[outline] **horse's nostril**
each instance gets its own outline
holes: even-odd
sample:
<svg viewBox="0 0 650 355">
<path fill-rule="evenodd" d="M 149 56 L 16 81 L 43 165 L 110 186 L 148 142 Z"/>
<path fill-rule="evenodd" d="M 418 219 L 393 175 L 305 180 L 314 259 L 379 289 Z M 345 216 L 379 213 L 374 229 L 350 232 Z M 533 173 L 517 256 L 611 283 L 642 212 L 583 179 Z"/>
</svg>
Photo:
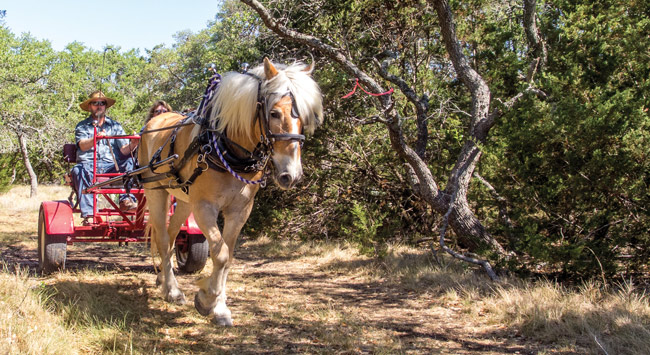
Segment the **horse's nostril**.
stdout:
<svg viewBox="0 0 650 355">
<path fill-rule="evenodd" d="M 283 173 L 278 177 L 278 181 L 280 185 L 287 187 L 290 186 L 293 181 L 293 180 L 290 174 L 288 173 Z"/>
</svg>

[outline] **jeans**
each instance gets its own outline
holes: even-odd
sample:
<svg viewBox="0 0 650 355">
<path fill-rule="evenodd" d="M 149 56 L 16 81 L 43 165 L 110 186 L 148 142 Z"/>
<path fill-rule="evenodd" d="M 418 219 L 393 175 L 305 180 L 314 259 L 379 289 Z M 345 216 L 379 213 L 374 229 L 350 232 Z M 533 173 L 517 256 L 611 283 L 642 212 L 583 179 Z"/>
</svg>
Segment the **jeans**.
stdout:
<svg viewBox="0 0 650 355">
<path fill-rule="evenodd" d="M 93 161 L 76 164 L 72 170 L 72 181 L 73 185 L 76 190 L 79 201 L 79 205 L 81 212 L 81 217 L 85 217 L 92 216 L 94 212 L 93 207 L 93 193 L 85 194 L 80 192 L 92 185 L 93 173 Z M 97 172 L 101 174 L 106 173 L 116 173 L 115 164 L 112 162 L 97 162 Z M 119 168 L 121 173 L 128 171 L 133 170 L 134 164 L 134 159 L 130 157 L 129 158 L 118 162 Z M 131 194 L 121 194 L 119 198 L 120 202 L 127 198 L 131 198 L 134 201 L 136 201 L 135 196 Z"/>
</svg>

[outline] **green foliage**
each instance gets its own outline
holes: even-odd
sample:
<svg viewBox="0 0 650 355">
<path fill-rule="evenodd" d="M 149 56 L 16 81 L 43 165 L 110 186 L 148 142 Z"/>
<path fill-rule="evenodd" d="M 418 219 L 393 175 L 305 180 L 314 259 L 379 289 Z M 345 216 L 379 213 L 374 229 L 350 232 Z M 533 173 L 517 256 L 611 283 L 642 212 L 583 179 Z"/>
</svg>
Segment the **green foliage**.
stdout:
<svg viewBox="0 0 650 355">
<path fill-rule="evenodd" d="M 388 213 L 387 212 L 376 214 L 380 211 L 367 210 L 366 206 L 374 206 L 369 204 L 364 204 L 353 200 L 350 207 L 346 208 L 349 214 L 344 219 L 341 228 L 342 236 L 346 239 L 359 244 L 362 252 L 367 252 L 376 251 L 375 246 L 369 243 L 378 240 L 385 243 L 385 240 L 378 238 L 378 233 L 383 225 L 385 219 Z"/>
<path fill-rule="evenodd" d="M 375 99 L 359 92 L 347 100 L 340 99 L 353 88 L 354 79 L 316 53 L 308 53 L 303 44 L 281 41 L 263 26 L 260 19 L 239 1 L 225 1 L 213 21 L 200 33 L 179 32 L 172 48 L 156 47 L 141 54 L 132 50 L 92 51 L 76 41 L 57 53 L 47 44 L 26 36 L 18 37 L 0 26 L 0 190 L 7 185 L 16 166 L 18 182 L 26 176 L 17 152 L 16 128 L 28 133 L 29 154 L 41 181 L 59 181 L 63 170 L 60 151 L 63 143 L 72 142 L 74 125 L 86 115 L 77 105 L 99 86 L 118 102 L 108 112 L 130 131 L 138 131 L 151 103 L 159 98 L 170 102 L 175 110 L 191 109 L 197 106 L 213 63 L 217 72 L 238 70 L 243 61 L 255 66 L 265 56 L 283 63 L 314 56 L 316 67 L 314 74 L 324 94 L 326 123 L 305 144 L 303 155 L 305 178 L 299 188 L 286 192 L 271 185 L 260 192 L 247 231 L 261 231 L 280 238 L 353 240 L 366 254 L 381 254 L 388 241 L 414 244 L 436 235 L 431 229 L 439 217 L 413 193 L 403 164 L 390 146 L 386 130 L 371 119 L 380 113 Z M 524 271 L 538 271 L 578 277 L 596 274 L 647 273 L 650 256 L 649 185 L 650 117 L 648 100 L 650 69 L 646 48 L 650 48 L 650 14 L 643 1 L 554 1 L 538 4 L 538 25 L 549 50 L 548 62 L 531 83 L 545 92 L 545 99 L 526 95 L 517 106 L 499 119 L 482 146 L 483 156 L 477 170 L 504 199 L 511 224 L 503 224 L 500 207 L 487 188 L 475 180 L 468 194 L 472 209 L 499 242 L 518 254 L 511 267 Z M 419 0 L 392 2 L 373 0 L 281 0 L 267 3 L 286 20 L 286 26 L 324 39 L 329 44 L 343 48 L 348 57 L 387 88 L 395 85 L 381 80 L 372 58 L 383 60 L 394 54 L 389 72 L 402 78 L 421 97 L 428 97 L 426 161 L 442 190 L 468 133 L 471 97 L 457 78 L 442 42 L 436 14 L 430 2 Z M 486 79 L 493 98 L 492 109 L 502 109 L 501 103 L 524 89 L 530 53 L 522 27 L 523 15 L 520 2 L 474 0 L 467 2 L 451 1 L 457 33 L 471 66 Z M 414 107 L 398 88 L 394 89 L 395 108 L 405 118 L 402 124 L 408 145 L 418 142 Z"/>
<path fill-rule="evenodd" d="M 17 154 L 0 154 L 0 193 L 6 192 L 11 188 L 11 184 L 14 183 L 16 170 L 15 169 L 18 165 L 19 158 Z"/>
<path fill-rule="evenodd" d="M 367 124 L 368 118 L 381 113 L 375 108 L 376 100 L 360 91 L 349 99 L 343 101 L 341 97 L 352 89 L 354 82 L 334 64 L 316 57 L 317 69 L 314 74 L 320 85 L 325 98 L 326 123 L 305 146 L 303 162 L 309 187 L 299 193 L 310 196 L 299 203 L 291 202 L 292 208 L 286 206 L 293 193 L 283 195 L 268 191 L 261 191 L 251 221 L 255 228 L 277 228 L 264 211 L 280 208 L 294 210 L 288 219 L 302 219 L 304 224 L 301 230 L 303 238 L 343 238 L 354 241 L 364 252 L 381 254 L 387 242 L 415 243 L 429 236 L 434 217 L 430 215 L 426 205 L 411 191 L 402 162 L 395 155 L 389 143 L 386 131 L 378 124 Z M 417 93 L 437 93 L 431 100 L 433 106 L 448 102 L 443 94 L 457 89 L 452 81 L 436 81 L 431 66 L 447 72 L 450 67 L 442 58 L 444 51 L 437 36 L 436 18 L 428 4 L 422 0 L 395 3 L 371 0 L 367 1 L 323 1 L 316 3 L 288 1 L 274 2 L 272 6 L 287 19 L 287 26 L 325 39 L 328 43 L 336 45 L 343 43 L 349 55 L 365 72 L 376 73 L 376 68 L 370 59 L 374 56 L 383 56 L 390 51 L 399 54 L 390 70 L 416 88 L 427 87 Z M 434 115 L 429 121 L 437 140 L 430 139 L 428 143 L 432 170 L 443 175 L 448 173 L 463 136 L 466 123 L 460 114 L 450 118 Z M 303 45 L 289 42 L 281 42 L 262 31 L 264 52 L 272 51 L 274 58 L 303 58 L 308 56 Z M 417 138 L 413 108 L 397 89 L 394 95 L 398 99 L 396 107 L 407 119 L 403 124 L 410 144 Z M 394 85 L 381 82 L 387 88 Z"/>
<path fill-rule="evenodd" d="M 271 184 L 257 194 L 255 206 L 247 227 L 278 237 L 308 239 L 344 239 L 354 243 L 365 253 L 380 255 L 384 252 L 388 242 L 415 243 L 427 236 L 432 220 L 424 203 L 413 194 L 403 182 L 405 178 L 402 166 L 393 164 L 391 149 L 385 137 L 379 139 L 374 136 L 383 136 L 380 126 L 374 125 L 356 127 L 338 122 L 329 122 L 306 142 L 303 150 L 304 180 L 297 188 L 289 191 L 281 191 Z M 341 136 L 327 136 L 334 131 L 335 126 Z"/>
<path fill-rule="evenodd" d="M 639 3 L 600 2 L 568 3 L 559 2 L 557 12 L 548 12 L 542 22 L 548 24 L 549 64 L 539 85 L 549 96 L 544 102 L 530 98 L 506 116 L 494 133 L 489 150 L 493 157 L 482 161 L 481 170 L 500 186 L 498 187 L 512 204 L 511 217 L 517 222 L 513 234 L 517 236 L 513 249 L 531 256 L 534 264 L 546 263 L 545 271 L 557 271 L 567 275 L 612 274 L 646 270 L 650 251 L 650 222 L 646 208 L 649 202 L 648 188 L 650 167 L 646 156 L 650 148 L 648 102 L 650 67 L 645 53 L 650 42 L 650 21 Z"/>
<path fill-rule="evenodd" d="M 566 276 L 647 272 L 650 221 L 647 216 L 648 194 L 648 80 L 650 76 L 647 55 L 649 41 L 648 12 L 641 2 L 624 3 L 615 1 L 577 2 L 557 1 L 538 5 L 538 25 L 549 49 L 548 63 L 534 83 L 548 95 L 545 100 L 527 96 L 498 122 L 482 149 L 484 154 L 478 170 L 505 199 L 512 226 L 502 224 L 498 203 L 480 183 L 473 183 L 469 194 L 475 211 L 496 238 L 520 255 L 512 266 L 519 269 L 561 273 Z M 428 93 L 432 110 L 428 122 L 430 137 L 426 152 L 433 175 L 443 181 L 459 153 L 467 128 L 469 95 L 455 77 L 442 45 L 434 11 L 425 2 L 413 1 L 394 3 L 368 0 L 352 1 L 320 1 L 317 7 L 289 0 L 271 4 L 287 18 L 289 27 L 324 38 L 331 44 L 343 47 L 360 68 L 378 78 L 369 57 L 385 58 L 387 51 L 398 54 L 389 71 L 402 78 L 419 94 Z M 351 89 L 350 79 L 325 63 L 316 74 L 326 97 L 329 123 L 323 128 L 314 145 L 326 145 L 304 159 L 312 173 L 308 179 L 315 186 L 311 203 L 336 223 L 310 223 L 305 227 L 320 226 L 327 237 L 356 238 L 363 229 L 367 235 L 363 247 L 385 239 L 377 236 L 388 223 L 395 237 L 406 231 L 404 223 L 389 223 L 400 220 L 404 214 L 417 219 L 427 208 L 412 209 L 400 195 L 409 190 L 402 173 L 393 173 L 400 164 L 386 143 L 385 131 L 353 127 L 375 114 L 374 101 L 359 93 L 348 100 L 338 99 Z M 524 89 L 529 51 L 523 29 L 523 14 L 519 2 L 509 1 L 499 3 L 478 0 L 452 3 L 458 35 L 472 66 L 487 80 L 494 98 L 506 100 Z M 397 108 L 404 117 L 413 117 L 413 107 L 396 91 Z M 409 144 L 415 144 L 415 121 L 408 119 L 403 124 Z M 369 165 L 376 171 L 394 170 L 375 179 L 364 171 Z M 395 202 L 403 211 L 380 208 L 381 200 Z M 298 50 L 289 43 L 275 50 L 292 54 Z M 382 199 L 368 198 L 372 188 L 382 190 Z M 337 151 L 339 146 L 348 146 L 349 162 Z M 288 219 L 314 210 L 305 206 Z M 428 223 L 418 227 L 418 232 L 426 236 Z M 275 196 L 269 199 L 279 205 L 286 201 Z M 341 143 L 319 141 L 324 136 Z M 493 109 L 502 108 L 495 99 Z"/>
</svg>

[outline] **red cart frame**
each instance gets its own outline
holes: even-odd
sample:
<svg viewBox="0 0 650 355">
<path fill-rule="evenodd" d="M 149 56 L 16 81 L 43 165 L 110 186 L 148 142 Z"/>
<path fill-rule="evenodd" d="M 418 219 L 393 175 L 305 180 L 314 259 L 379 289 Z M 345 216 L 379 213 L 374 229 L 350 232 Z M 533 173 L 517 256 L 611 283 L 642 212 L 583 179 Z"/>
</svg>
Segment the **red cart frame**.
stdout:
<svg viewBox="0 0 650 355">
<path fill-rule="evenodd" d="M 133 188 L 128 192 L 135 196 L 138 203 L 136 211 L 121 211 L 111 196 L 127 193 L 123 186 L 107 185 L 107 179 L 117 183 L 126 173 L 97 173 L 96 149 L 94 149 L 93 160 L 93 176 L 92 185 L 83 192 L 93 194 L 93 221 L 89 226 L 75 225 L 74 215 L 82 211 L 71 203 L 74 199 L 42 202 L 39 210 L 38 243 L 39 268 L 44 274 L 65 268 L 67 246 L 76 243 L 107 242 L 129 243 L 134 242 L 148 242 L 149 238 L 144 234 L 148 213 L 145 208 L 146 200 L 143 188 Z M 178 268 L 183 271 L 192 273 L 201 271 L 205 265 L 208 255 L 208 244 L 191 214 L 182 227 L 175 241 L 176 257 Z M 71 163 L 76 162 L 76 144 L 65 144 L 64 149 L 64 161 Z M 94 128 L 93 147 L 97 147 L 97 142 L 102 139 L 139 139 L 139 136 L 107 136 L 97 137 L 97 127 Z M 111 206 L 101 209 L 98 202 L 103 199 Z M 170 216 L 173 212 L 173 203 L 170 203 Z"/>
</svg>

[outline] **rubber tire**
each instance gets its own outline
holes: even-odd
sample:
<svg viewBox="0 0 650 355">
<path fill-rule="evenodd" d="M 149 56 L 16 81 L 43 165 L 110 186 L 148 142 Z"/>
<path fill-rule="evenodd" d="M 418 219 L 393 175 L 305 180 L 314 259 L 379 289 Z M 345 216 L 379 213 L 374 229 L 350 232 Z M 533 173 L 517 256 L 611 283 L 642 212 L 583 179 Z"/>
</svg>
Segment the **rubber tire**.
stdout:
<svg viewBox="0 0 650 355">
<path fill-rule="evenodd" d="M 65 268 L 67 244 L 67 237 L 64 235 L 51 235 L 46 232 L 45 219 L 42 209 L 39 214 L 38 237 L 38 252 L 39 270 L 44 274 L 48 274 Z"/>
<path fill-rule="evenodd" d="M 179 270 L 188 273 L 198 273 L 203 269 L 207 261 L 209 252 L 209 246 L 208 242 L 204 236 L 195 234 L 196 235 L 186 235 L 188 244 L 187 248 L 187 252 L 184 253 L 180 251 L 178 247 L 175 248 L 177 265 Z"/>
</svg>

